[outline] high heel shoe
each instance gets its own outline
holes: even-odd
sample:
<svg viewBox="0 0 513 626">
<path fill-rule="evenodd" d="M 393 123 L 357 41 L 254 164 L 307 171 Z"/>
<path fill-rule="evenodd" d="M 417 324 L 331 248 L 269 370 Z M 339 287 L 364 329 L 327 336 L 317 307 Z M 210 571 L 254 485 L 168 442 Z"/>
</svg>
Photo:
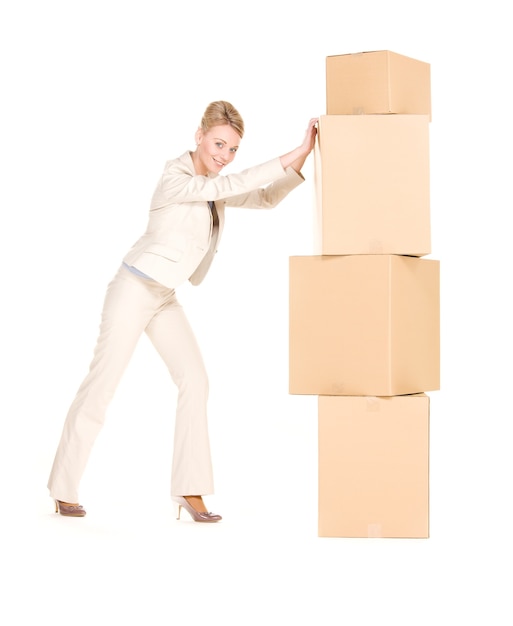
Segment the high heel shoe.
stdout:
<svg viewBox="0 0 513 626">
<path fill-rule="evenodd" d="M 86 513 L 85 509 L 80 505 L 72 505 L 64 503 L 58 500 L 55 500 L 55 512 L 61 514 L 59 515 L 74 517 L 85 517 Z"/>
<path fill-rule="evenodd" d="M 181 508 L 184 508 L 195 522 L 218 522 L 223 518 L 219 515 L 208 512 L 204 512 L 198 511 L 189 503 L 185 497 L 181 496 L 172 496 L 172 500 L 177 506 L 177 521 L 180 517 Z"/>
</svg>

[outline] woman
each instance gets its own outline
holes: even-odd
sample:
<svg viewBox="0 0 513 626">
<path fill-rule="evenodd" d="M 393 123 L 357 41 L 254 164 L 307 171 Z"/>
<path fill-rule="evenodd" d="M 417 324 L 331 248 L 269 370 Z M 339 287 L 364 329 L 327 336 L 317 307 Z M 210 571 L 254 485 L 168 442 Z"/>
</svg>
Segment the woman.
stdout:
<svg viewBox="0 0 513 626">
<path fill-rule="evenodd" d="M 207 422 L 208 380 L 201 354 L 192 331 L 176 296 L 175 289 L 186 280 L 197 286 L 206 275 L 218 246 L 223 227 L 225 206 L 260 208 L 272 208 L 304 180 L 300 171 L 314 144 L 317 119 L 310 120 L 303 143 L 289 153 L 236 174 L 219 175 L 225 166 L 233 161 L 244 133 L 244 123 L 238 111 L 228 102 L 216 101 L 208 105 L 196 134 L 196 149 L 166 163 L 151 202 L 147 230 L 126 255 L 120 268 L 108 287 L 103 308 L 99 336 L 90 368 L 68 412 L 48 483 L 50 494 L 55 501 L 56 511 L 65 516 L 82 517 L 87 513 L 78 502 L 78 487 L 96 437 L 104 422 L 106 410 L 141 335 L 145 331 L 165 363 L 178 390 L 174 439 L 171 491 L 172 499 L 178 507 L 178 520 L 182 506 L 196 522 L 218 522 L 222 517 L 208 512 L 202 497 L 214 491 Z"/>
</svg>

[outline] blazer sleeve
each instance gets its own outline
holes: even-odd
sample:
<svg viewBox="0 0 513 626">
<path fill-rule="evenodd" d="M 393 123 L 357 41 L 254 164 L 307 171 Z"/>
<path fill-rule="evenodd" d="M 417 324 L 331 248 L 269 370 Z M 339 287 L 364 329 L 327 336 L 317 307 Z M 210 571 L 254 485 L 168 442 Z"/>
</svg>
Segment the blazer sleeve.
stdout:
<svg viewBox="0 0 513 626">
<path fill-rule="evenodd" d="M 266 186 L 241 194 L 223 199 L 225 206 L 246 208 L 265 209 L 273 208 L 287 196 L 291 191 L 304 182 L 304 177 L 289 166 L 286 171 L 286 177 L 278 180 Z"/>
<path fill-rule="evenodd" d="M 249 168 L 238 173 L 210 177 L 194 175 L 181 160 L 170 161 L 166 166 L 153 197 L 151 208 L 156 209 L 172 204 L 187 202 L 208 201 L 215 201 L 246 193 L 283 178 L 287 178 L 287 173 L 282 166 L 279 157 L 265 163 Z"/>
</svg>

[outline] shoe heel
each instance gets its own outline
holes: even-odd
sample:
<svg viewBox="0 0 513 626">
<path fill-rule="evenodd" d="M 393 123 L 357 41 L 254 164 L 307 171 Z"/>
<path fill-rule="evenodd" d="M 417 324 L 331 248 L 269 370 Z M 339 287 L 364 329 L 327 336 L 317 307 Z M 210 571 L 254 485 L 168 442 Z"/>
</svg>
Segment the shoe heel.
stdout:
<svg viewBox="0 0 513 626">
<path fill-rule="evenodd" d="M 181 509 L 182 507 L 180 504 L 175 502 L 174 505 L 175 512 L 175 516 L 177 520 L 180 520 Z"/>
<path fill-rule="evenodd" d="M 59 511 L 59 509 L 57 500 L 53 501 L 55 502 L 55 513 L 58 513 Z"/>
</svg>

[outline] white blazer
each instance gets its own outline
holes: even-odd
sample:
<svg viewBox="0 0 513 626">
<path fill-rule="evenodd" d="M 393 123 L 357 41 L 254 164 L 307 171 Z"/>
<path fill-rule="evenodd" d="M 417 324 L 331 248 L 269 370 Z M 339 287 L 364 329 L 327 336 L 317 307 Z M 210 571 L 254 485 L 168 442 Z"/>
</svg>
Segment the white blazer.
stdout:
<svg viewBox="0 0 513 626">
<path fill-rule="evenodd" d="M 170 288 L 175 288 L 188 279 L 194 285 L 200 284 L 208 271 L 220 241 L 224 223 L 224 207 L 273 208 L 293 189 L 304 181 L 303 176 L 291 168 L 283 169 L 279 158 L 234 174 L 221 175 L 211 174 L 204 176 L 195 174 L 191 153 L 187 151 L 180 157 L 167 162 L 150 204 L 149 217 L 146 231 L 134 244 L 123 259 L 125 263 L 136 268 L 160 283 Z M 219 228 L 217 240 L 211 249 L 210 245 L 212 234 L 212 215 L 208 201 L 214 201 L 219 217 Z"/>
</svg>

